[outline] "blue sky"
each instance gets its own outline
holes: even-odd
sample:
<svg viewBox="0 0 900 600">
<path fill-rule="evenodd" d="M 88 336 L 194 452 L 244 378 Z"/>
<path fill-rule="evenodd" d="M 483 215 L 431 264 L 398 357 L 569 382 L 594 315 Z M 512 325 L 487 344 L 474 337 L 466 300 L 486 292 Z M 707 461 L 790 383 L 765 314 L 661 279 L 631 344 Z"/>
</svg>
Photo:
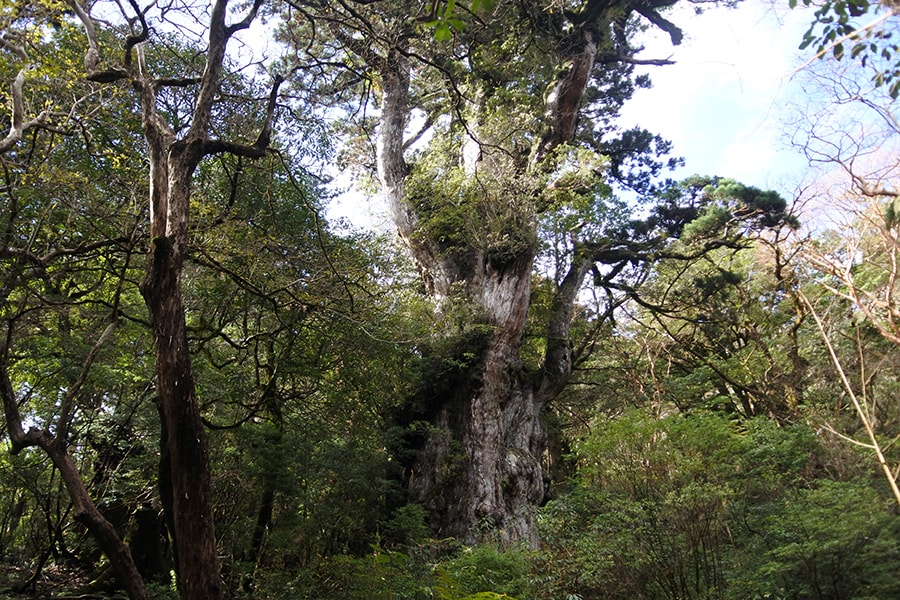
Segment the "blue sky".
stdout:
<svg viewBox="0 0 900 600">
<path fill-rule="evenodd" d="M 684 157 L 686 167 L 666 175 L 679 179 L 693 174 L 716 175 L 733 178 L 745 184 L 778 191 L 789 199 L 806 172 L 806 159 L 789 147 L 783 122 L 788 119 L 792 98 L 797 99 L 801 87 L 791 79 L 792 72 L 808 58 L 811 51 L 797 50 L 803 35 L 812 19 L 811 10 L 789 9 L 786 0 L 746 0 L 734 9 L 714 7 L 697 16 L 692 5 L 683 2 L 665 16 L 683 28 L 686 37 L 680 46 L 673 47 L 667 35 L 652 27 L 644 37 L 642 58 L 671 58 L 677 62 L 673 65 L 646 68 L 654 84 L 650 90 L 639 90 L 622 110 L 622 127 L 639 126 L 673 141 L 673 155 Z M 350 192 L 333 202 L 329 211 L 330 219 L 344 217 L 357 226 L 391 229 L 384 204 L 375 198 L 360 206 L 358 193 Z"/>
<path fill-rule="evenodd" d="M 698 16 L 689 5 L 673 11 L 667 17 L 684 29 L 686 37 L 681 46 L 673 47 L 665 34 L 650 30 L 644 41 L 646 49 L 641 55 L 650 58 L 672 58 L 676 65 L 646 68 L 655 84 L 652 89 L 639 91 L 623 110 L 623 124 L 641 126 L 674 142 L 674 154 L 685 158 L 686 166 L 675 174 L 676 178 L 693 174 L 718 175 L 734 178 L 744 183 L 777 190 L 789 196 L 806 170 L 806 160 L 789 147 L 784 122 L 788 117 L 792 99 L 798 99 L 799 85 L 791 79 L 792 72 L 808 58 L 811 51 L 801 51 L 797 48 L 812 18 L 810 10 L 788 9 L 787 2 L 768 2 L 749 0 L 735 9 L 713 8 Z"/>
</svg>

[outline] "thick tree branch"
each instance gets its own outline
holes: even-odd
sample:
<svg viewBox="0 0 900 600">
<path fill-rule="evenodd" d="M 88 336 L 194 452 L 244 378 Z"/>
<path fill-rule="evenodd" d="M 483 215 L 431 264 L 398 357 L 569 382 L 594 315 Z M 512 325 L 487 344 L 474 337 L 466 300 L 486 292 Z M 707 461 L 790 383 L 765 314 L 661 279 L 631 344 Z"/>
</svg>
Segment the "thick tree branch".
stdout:
<svg viewBox="0 0 900 600">
<path fill-rule="evenodd" d="M 538 387 L 534 397 L 539 406 L 543 406 L 557 396 L 568 381 L 572 371 L 573 361 L 572 345 L 569 335 L 573 312 L 577 295 L 592 264 L 591 257 L 580 250 L 577 246 L 569 269 L 559 286 L 553 298 L 550 318 L 547 328 L 547 344 Z"/>
<path fill-rule="evenodd" d="M 49 111 L 45 110 L 33 119 L 25 121 L 24 113 L 23 90 L 27 71 L 27 67 L 19 71 L 11 85 L 11 119 L 10 129 L 6 136 L 0 141 L 0 154 L 7 152 L 20 141 L 25 131 L 45 124 L 50 115 Z"/>
<path fill-rule="evenodd" d="M 90 16 L 77 0 L 69 0 L 69 5 L 82 24 L 88 41 L 88 49 L 85 54 L 84 63 L 87 79 L 99 83 L 109 83 L 130 77 L 129 71 L 119 67 L 112 67 L 103 70 L 99 69 L 100 55 L 97 31 Z"/>
<path fill-rule="evenodd" d="M 533 168 L 541 164 L 554 148 L 573 139 L 585 89 L 588 84 L 597 55 L 598 45 L 596 35 L 591 28 L 583 27 L 579 34 L 578 49 L 566 57 L 566 64 L 561 76 L 549 88 L 545 100 L 544 116 L 546 121 L 545 130 L 534 150 L 528 164 Z"/>
<path fill-rule="evenodd" d="M 331 22 L 329 30 L 341 44 L 352 53 L 360 57 L 372 68 L 376 71 L 381 71 L 385 69 L 386 59 L 382 57 L 374 51 L 372 45 L 361 39 L 354 38 L 346 34 L 337 23 Z"/>
<path fill-rule="evenodd" d="M 28 56 L 23 47 L 17 40 L 9 39 L 17 36 L 12 35 L 8 32 L 0 33 L 0 48 L 11 52 L 17 56 L 20 59 L 24 61 L 28 61 Z"/>
<path fill-rule="evenodd" d="M 272 128 L 279 90 L 284 80 L 284 76 L 276 75 L 268 100 L 263 124 L 256 140 L 252 145 L 214 139 L 204 141 L 202 153 L 206 156 L 223 152 L 247 158 L 261 158 L 265 156 L 271 142 Z"/>
<path fill-rule="evenodd" d="M 654 8 L 637 5 L 635 10 L 658 28 L 663 30 L 669 35 L 673 45 L 680 45 L 683 39 L 683 33 L 680 28 L 671 22 L 664 18 Z M 674 4 L 674 2 L 665 2 L 663 6 Z"/>
<path fill-rule="evenodd" d="M 202 143 L 202 154 L 205 156 L 222 153 L 229 153 L 233 155 L 248 158 L 261 158 L 266 155 L 267 147 L 254 144 L 244 144 L 225 140 L 211 139 Z"/>
<path fill-rule="evenodd" d="M 623 63 L 641 66 L 665 66 L 675 64 L 675 61 L 670 59 L 642 59 L 618 53 L 603 53 L 598 56 L 597 61 L 602 64 L 608 64 Z"/>
<path fill-rule="evenodd" d="M 238 31 L 243 30 L 248 28 L 256 18 L 259 10 L 263 4 L 263 0 L 254 0 L 254 2 L 244 19 L 227 27 L 226 30 L 226 37 L 230 38 L 232 36 Z"/>
<path fill-rule="evenodd" d="M 211 11 L 208 36 L 209 43 L 204 71 L 202 75 L 200 88 L 194 106 L 191 126 L 187 136 L 188 139 L 202 140 L 207 137 L 210 119 L 215 98 L 219 91 L 226 48 L 229 37 L 228 28 L 225 24 L 228 0 L 216 0 Z"/>
<path fill-rule="evenodd" d="M 256 141 L 253 145 L 258 148 L 264 149 L 268 147 L 271 141 L 272 128 L 280 85 L 284 82 L 284 76 L 279 74 L 275 76 L 269 96 L 266 108 L 264 122 Z"/>
<path fill-rule="evenodd" d="M 154 79 L 152 83 L 154 89 L 159 89 L 165 87 L 187 87 L 196 85 L 202 82 L 202 78 L 190 77 L 184 78 L 162 78 Z"/>
</svg>

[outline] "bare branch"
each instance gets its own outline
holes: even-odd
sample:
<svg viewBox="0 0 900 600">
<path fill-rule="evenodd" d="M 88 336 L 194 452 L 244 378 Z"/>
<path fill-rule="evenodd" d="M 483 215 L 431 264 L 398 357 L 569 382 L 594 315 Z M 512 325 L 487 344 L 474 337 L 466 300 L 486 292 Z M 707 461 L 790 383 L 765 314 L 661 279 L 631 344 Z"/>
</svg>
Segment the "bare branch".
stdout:
<svg viewBox="0 0 900 600">
<path fill-rule="evenodd" d="M 238 31 L 248 28 L 255 19 L 264 0 L 254 0 L 254 3 L 245 18 L 238 22 L 231 25 L 226 28 L 226 36 L 230 37 Z"/>
<path fill-rule="evenodd" d="M 96 29 L 90 16 L 83 8 L 77 0 L 69 0 L 69 4 L 75 14 L 81 22 L 86 34 L 89 46 L 84 58 L 85 71 L 89 74 L 97 72 L 100 58 L 99 46 Z"/>
<path fill-rule="evenodd" d="M 841 380 L 845 391 L 849 397 L 866 432 L 879 464 L 887 479 L 898 505 L 900 505 L 900 488 L 884 455 L 874 430 L 872 422 L 868 417 L 855 394 L 840 360 L 826 332 L 824 325 L 815 308 L 802 291 L 798 289 L 797 294 L 800 300 L 805 304 L 816 324 L 821 338 L 827 349 Z"/>
<path fill-rule="evenodd" d="M 272 127 L 279 89 L 284 80 L 284 76 L 276 75 L 269 96 L 263 125 L 255 142 L 251 145 L 215 139 L 204 141 L 202 152 L 206 156 L 223 152 L 246 158 L 261 158 L 265 156 L 271 140 Z"/>
<path fill-rule="evenodd" d="M 195 139 L 203 139 L 207 137 L 210 118 L 215 97 L 219 90 L 223 68 L 224 59 L 227 43 L 230 35 L 225 24 L 228 0 L 216 0 L 211 11 L 208 37 L 209 43 L 206 62 L 201 80 L 201 84 L 194 107 L 192 124 L 188 136 Z"/>
<path fill-rule="evenodd" d="M 679 45 L 683 39 L 683 33 L 680 28 L 673 23 L 664 18 L 654 9 L 639 6 L 634 9 L 657 27 L 668 33 L 673 45 Z"/>
<path fill-rule="evenodd" d="M 547 346 L 542 367 L 540 386 L 535 396 L 535 401 L 542 405 L 556 397 L 571 377 L 573 362 L 573 349 L 570 338 L 570 327 L 577 295 L 592 264 L 592 259 L 583 252 L 579 253 L 576 248 L 576 256 L 554 295 L 551 308 L 551 314 L 547 329 Z"/>
<path fill-rule="evenodd" d="M 266 154 L 266 146 L 262 146 L 239 143 L 216 139 L 212 139 L 204 142 L 202 146 L 202 154 L 205 156 L 222 153 L 229 153 L 233 155 L 248 158 L 263 158 Z"/>
<path fill-rule="evenodd" d="M 87 80 L 99 83 L 109 83 L 130 77 L 128 70 L 118 67 L 112 67 L 103 70 L 99 69 L 100 55 L 97 31 L 90 16 L 77 0 L 69 0 L 69 4 L 73 11 L 82 23 L 88 42 L 88 49 L 85 54 L 84 64 Z"/>
<path fill-rule="evenodd" d="M 641 66 L 663 66 L 676 64 L 676 61 L 669 59 L 642 59 L 622 54 L 617 53 L 613 54 L 602 54 L 597 57 L 597 61 L 603 64 L 616 63 L 623 63 Z"/>
<path fill-rule="evenodd" d="M 188 78 L 161 78 L 153 80 L 153 88 L 158 89 L 164 87 L 188 87 L 199 84 L 202 80 L 199 78 L 192 77 Z"/>
<path fill-rule="evenodd" d="M 284 81 L 284 77 L 280 74 L 275 76 L 266 109 L 265 120 L 254 146 L 263 149 L 268 147 L 271 140 L 271 133 L 277 101 L 279 89 L 281 85 Z"/>
</svg>

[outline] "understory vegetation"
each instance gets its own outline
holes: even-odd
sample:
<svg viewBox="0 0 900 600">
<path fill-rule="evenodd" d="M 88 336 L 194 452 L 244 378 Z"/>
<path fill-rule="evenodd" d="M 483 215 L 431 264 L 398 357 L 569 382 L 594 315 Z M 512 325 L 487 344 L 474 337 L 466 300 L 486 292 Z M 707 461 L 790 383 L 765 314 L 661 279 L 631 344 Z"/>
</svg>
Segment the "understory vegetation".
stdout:
<svg viewBox="0 0 900 600">
<path fill-rule="evenodd" d="M 0 141 L 0 466 L 0 599 L 541 600 L 884 600 L 900 597 L 900 129 L 895 11 L 886 3 L 822 2 L 802 43 L 819 53 L 802 71 L 810 96 L 790 125 L 792 141 L 810 160 L 807 183 L 781 194 L 715 175 L 666 180 L 667 170 L 682 165 L 668 142 L 648 131 L 619 129 L 617 112 L 668 60 L 644 57 L 637 35 L 655 27 L 679 44 L 684 33 L 665 17 L 672 0 L 408 2 L 404 1 L 158 2 L 0 1 L 0 73 L 8 135 Z M 326 215 L 350 173 L 355 187 L 386 198 L 393 228 L 358 229 Z M 249 41 L 263 21 L 271 48 Z"/>
</svg>

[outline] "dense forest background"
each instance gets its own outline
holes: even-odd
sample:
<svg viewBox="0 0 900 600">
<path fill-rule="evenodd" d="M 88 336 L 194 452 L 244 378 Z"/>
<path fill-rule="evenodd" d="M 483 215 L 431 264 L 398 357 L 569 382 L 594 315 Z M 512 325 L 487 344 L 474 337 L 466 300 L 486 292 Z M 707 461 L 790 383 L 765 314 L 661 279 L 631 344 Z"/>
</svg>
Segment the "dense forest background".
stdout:
<svg viewBox="0 0 900 600">
<path fill-rule="evenodd" d="M 110 2 L 0 0 L 0 68 L 7 135 L 0 141 L 0 387 L 5 425 L 0 435 L 0 598 L 543 599 L 883 599 L 900 597 L 900 283 L 900 117 L 896 3 L 863 1 L 785 2 L 816 7 L 797 55 L 808 101 L 785 126 L 787 138 L 809 158 L 810 171 L 791 197 L 709 174 L 673 182 L 666 173 L 683 162 L 668 142 L 648 130 L 619 128 L 615 117 L 636 89 L 652 86 L 639 67 L 665 68 L 668 58 L 642 55 L 638 34 L 657 27 L 679 45 L 684 34 L 667 12 L 676 0 L 407 2 L 403 0 Z M 390 232 L 355 230 L 325 218 L 336 178 L 360 196 L 386 197 L 394 227 Z M 727 10 L 727 2 L 685 1 L 702 10 Z"/>
</svg>

